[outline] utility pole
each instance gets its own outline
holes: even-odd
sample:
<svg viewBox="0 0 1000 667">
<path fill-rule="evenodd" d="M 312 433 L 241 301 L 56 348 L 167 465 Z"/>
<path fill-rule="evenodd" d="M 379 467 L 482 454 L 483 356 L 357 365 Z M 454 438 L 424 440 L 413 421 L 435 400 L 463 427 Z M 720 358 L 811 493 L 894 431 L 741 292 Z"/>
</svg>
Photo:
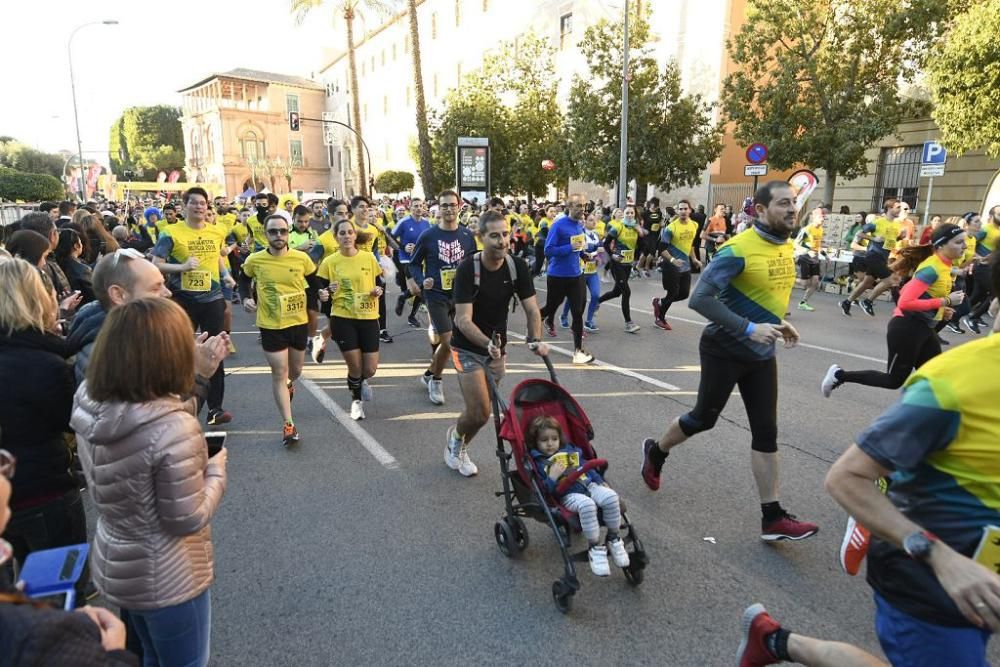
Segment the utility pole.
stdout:
<svg viewBox="0 0 1000 667">
<path fill-rule="evenodd" d="M 628 186 L 627 179 L 627 164 L 628 134 L 627 130 L 628 124 L 628 96 L 629 74 L 629 41 L 628 24 L 629 2 L 625 0 L 624 7 L 624 30 L 621 108 L 620 157 L 618 186 L 619 190 L 618 197 L 618 207 L 624 208 L 626 203 Z"/>
</svg>

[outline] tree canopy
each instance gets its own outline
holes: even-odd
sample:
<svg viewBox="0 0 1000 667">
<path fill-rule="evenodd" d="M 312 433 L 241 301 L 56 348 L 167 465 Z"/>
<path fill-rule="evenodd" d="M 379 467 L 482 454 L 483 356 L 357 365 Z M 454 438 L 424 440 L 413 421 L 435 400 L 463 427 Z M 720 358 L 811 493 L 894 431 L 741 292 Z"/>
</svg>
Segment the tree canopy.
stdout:
<svg viewBox="0 0 1000 667">
<path fill-rule="evenodd" d="M 381 173 L 375 179 L 375 190 L 382 193 L 394 194 L 411 191 L 414 186 L 414 176 L 411 172 L 389 170 Z"/>
<path fill-rule="evenodd" d="M 138 169 L 155 172 L 184 168 L 184 145 L 180 117 L 180 108 L 164 105 L 131 107 L 126 109 L 113 124 L 110 132 L 109 151 L 112 172 L 121 177 L 125 170 Z"/>
<path fill-rule="evenodd" d="M 62 155 L 43 152 L 17 141 L 11 137 L 1 137 L 0 142 L 0 166 L 8 167 L 16 171 L 34 174 L 47 174 L 57 178 L 62 176 L 65 159 Z"/>
</svg>

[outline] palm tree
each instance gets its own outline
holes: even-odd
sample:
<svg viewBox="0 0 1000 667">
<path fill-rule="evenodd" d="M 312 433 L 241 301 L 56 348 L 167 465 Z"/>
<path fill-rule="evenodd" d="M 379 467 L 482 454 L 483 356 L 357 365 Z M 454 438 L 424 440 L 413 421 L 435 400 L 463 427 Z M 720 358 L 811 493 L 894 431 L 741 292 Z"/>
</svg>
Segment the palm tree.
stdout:
<svg viewBox="0 0 1000 667">
<path fill-rule="evenodd" d="M 355 50 L 353 21 L 359 8 L 370 10 L 380 14 L 387 14 L 395 3 L 391 0 L 291 0 L 291 10 L 296 16 L 296 20 L 301 23 L 309 12 L 324 5 L 330 5 L 335 15 L 342 17 L 347 33 L 348 59 L 352 104 L 353 128 L 355 132 L 355 153 L 358 159 L 358 171 L 360 183 L 360 192 L 364 195 L 368 195 L 368 184 L 362 139 L 362 126 L 360 98 L 357 73 Z"/>
<path fill-rule="evenodd" d="M 417 11 L 417 0 L 408 0 L 408 9 L 410 28 L 410 36 L 415 94 L 416 120 L 418 139 L 419 167 L 421 181 L 425 198 L 434 196 L 432 151 L 427 121 L 422 73 Z"/>
</svg>

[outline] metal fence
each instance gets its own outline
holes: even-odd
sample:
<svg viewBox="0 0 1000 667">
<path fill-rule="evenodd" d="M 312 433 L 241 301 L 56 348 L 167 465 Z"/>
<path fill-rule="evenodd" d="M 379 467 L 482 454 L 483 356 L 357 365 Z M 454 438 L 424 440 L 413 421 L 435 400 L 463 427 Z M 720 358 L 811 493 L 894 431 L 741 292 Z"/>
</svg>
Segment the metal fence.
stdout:
<svg viewBox="0 0 1000 667">
<path fill-rule="evenodd" d="M 878 161 L 875 186 L 873 192 L 871 206 L 871 211 L 882 211 L 882 202 L 889 198 L 895 198 L 908 203 L 913 210 L 918 209 L 919 178 L 922 150 L 921 144 L 911 146 L 900 146 L 882 149 Z"/>
<path fill-rule="evenodd" d="M 5 226 L 18 220 L 25 215 L 36 209 L 30 208 L 14 203 L 9 203 L 5 202 L 0 204 L 0 226 Z"/>
<path fill-rule="evenodd" d="M 735 212 L 742 210 L 742 205 L 745 198 L 753 196 L 753 187 L 751 182 L 743 184 L 713 184 L 711 187 L 709 204 L 706 210 L 711 213 L 717 204 L 723 204 L 731 206 Z"/>
</svg>

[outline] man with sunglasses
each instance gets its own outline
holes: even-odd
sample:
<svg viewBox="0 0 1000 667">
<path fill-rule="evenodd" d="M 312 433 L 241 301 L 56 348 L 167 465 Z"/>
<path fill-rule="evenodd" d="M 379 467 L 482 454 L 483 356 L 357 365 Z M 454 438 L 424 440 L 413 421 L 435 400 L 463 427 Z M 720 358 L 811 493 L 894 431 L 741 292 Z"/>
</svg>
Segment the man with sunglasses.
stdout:
<svg viewBox="0 0 1000 667">
<path fill-rule="evenodd" d="M 222 251 L 225 244 L 225 233 L 216 226 L 207 224 L 208 194 L 203 188 L 193 187 L 184 192 L 185 221 L 165 228 L 153 250 L 153 262 L 165 277 L 173 298 L 187 313 L 195 330 L 200 329 L 212 337 L 224 331 L 225 301 L 221 285 L 231 288 L 236 284 L 230 274 Z M 232 415 L 223 409 L 224 388 L 224 366 L 221 362 L 210 380 L 208 396 L 208 425 L 226 424 L 232 420 Z"/>
<path fill-rule="evenodd" d="M 287 447 L 299 442 L 299 434 L 294 424 L 291 411 L 291 401 L 294 394 L 294 382 L 301 374 L 306 346 L 310 334 L 306 295 L 307 283 L 316 274 L 316 266 L 306 253 L 289 247 L 290 228 L 287 219 L 281 214 L 275 213 L 265 218 L 265 232 L 268 238 L 268 248 L 250 255 L 244 264 L 240 290 L 245 311 L 257 313 L 256 322 L 261 334 L 261 343 L 271 371 L 273 397 L 283 419 L 283 444 Z M 255 290 L 251 290 L 250 278 L 255 280 Z M 318 289 L 319 284 L 312 284 L 313 289 Z"/>
</svg>

